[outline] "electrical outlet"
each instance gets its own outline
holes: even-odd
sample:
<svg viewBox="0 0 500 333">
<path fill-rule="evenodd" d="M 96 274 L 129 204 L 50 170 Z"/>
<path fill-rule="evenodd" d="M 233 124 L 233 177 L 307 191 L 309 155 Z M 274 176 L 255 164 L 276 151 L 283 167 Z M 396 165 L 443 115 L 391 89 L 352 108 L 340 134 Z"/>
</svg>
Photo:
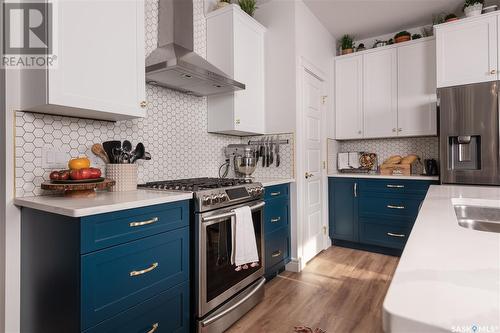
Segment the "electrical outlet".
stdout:
<svg viewBox="0 0 500 333">
<path fill-rule="evenodd" d="M 47 169 L 67 169 L 67 163 L 70 157 L 68 153 L 51 148 L 42 148 L 42 168 Z"/>
</svg>

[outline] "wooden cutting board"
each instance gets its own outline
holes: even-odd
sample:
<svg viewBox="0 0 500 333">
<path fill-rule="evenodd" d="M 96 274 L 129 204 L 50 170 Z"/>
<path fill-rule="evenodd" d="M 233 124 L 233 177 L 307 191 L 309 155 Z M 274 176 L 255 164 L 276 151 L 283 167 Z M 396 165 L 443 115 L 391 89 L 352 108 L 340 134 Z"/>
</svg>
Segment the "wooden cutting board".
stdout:
<svg viewBox="0 0 500 333">
<path fill-rule="evenodd" d="M 63 192 L 65 196 L 78 197 L 87 197 L 95 195 L 95 190 L 102 190 L 109 189 L 117 183 L 113 180 L 109 179 L 105 179 L 104 181 L 98 182 L 85 183 L 63 184 L 55 184 L 50 182 L 46 182 L 41 184 L 41 188 L 44 190 Z"/>
</svg>

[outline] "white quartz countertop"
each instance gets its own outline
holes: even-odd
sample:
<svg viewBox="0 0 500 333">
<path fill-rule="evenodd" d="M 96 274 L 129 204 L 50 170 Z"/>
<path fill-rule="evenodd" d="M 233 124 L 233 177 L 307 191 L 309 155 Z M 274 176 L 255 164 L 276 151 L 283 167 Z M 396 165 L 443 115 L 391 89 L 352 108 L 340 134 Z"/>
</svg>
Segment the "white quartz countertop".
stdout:
<svg viewBox="0 0 500 333">
<path fill-rule="evenodd" d="M 17 198 L 13 201 L 15 205 L 58 214 L 73 217 L 80 217 L 122 210 L 185 200 L 192 199 L 193 193 L 186 193 L 146 190 L 138 190 L 127 192 L 98 192 L 95 197 L 87 198 L 73 198 L 61 196 L 41 196 Z"/>
<path fill-rule="evenodd" d="M 433 180 L 435 181 L 439 180 L 439 176 L 431 176 L 415 175 L 405 176 L 383 175 L 379 174 L 351 173 L 340 173 L 336 174 L 331 174 L 327 177 L 350 178 L 356 178 L 379 179 L 391 179 L 414 180 Z"/>
<path fill-rule="evenodd" d="M 252 181 L 262 183 L 263 186 L 266 187 L 284 184 L 291 183 L 295 182 L 295 179 L 291 178 L 256 178 Z"/>
<path fill-rule="evenodd" d="M 383 305 L 384 327 L 386 333 L 399 332 L 500 332 L 500 234 L 466 229 L 459 226 L 452 203 L 461 203 L 488 206 L 500 207 L 500 187 L 456 186 L 431 186 L 416 221 L 397 268 Z"/>
</svg>

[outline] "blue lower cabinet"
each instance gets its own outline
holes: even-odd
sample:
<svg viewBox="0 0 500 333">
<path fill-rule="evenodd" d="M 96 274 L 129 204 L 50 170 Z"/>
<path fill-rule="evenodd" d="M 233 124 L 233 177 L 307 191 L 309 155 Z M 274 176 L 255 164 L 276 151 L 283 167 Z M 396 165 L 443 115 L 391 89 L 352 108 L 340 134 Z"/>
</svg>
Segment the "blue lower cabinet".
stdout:
<svg viewBox="0 0 500 333">
<path fill-rule="evenodd" d="M 280 185 L 265 187 L 265 193 L 264 224 L 265 252 L 265 274 L 268 280 L 275 276 L 280 272 L 284 270 L 286 264 L 290 262 L 290 237 L 290 209 L 289 184 L 282 184 Z"/>
<path fill-rule="evenodd" d="M 109 319 L 94 327 L 84 331 L 84 333 L 145 333 L 149 332 L 162 333 L 174 333 L 189 332 L 190 320 L 189 311 L 189 282 L 184 283 L 170 289 L 140 304 Z"/>
<path fill-rule="evenodd" d="M 190 238 L 188 201 L 184 201 L 80 218 L 73 218 L 26 208 L 22 208 L 21 252 L 21 331 L 33 333 L 44 332 L 129 332 L 133 333 L 154 332 L 189 332 L 190 296 L 189 282 L 190 272 Z"/>
<path fill-rule="evenodd" d="M 330 177 L 329 182 L 329 202 L 330 236 L 334 244 L 347 246 L 380 252 L 386 252 L 390 254 L 400 253 L 406 243 L 428 189 L 430 185 L 438 183 L 433 181 L 386 179 L 378 179 L 340 178 Z"/>
</svg>

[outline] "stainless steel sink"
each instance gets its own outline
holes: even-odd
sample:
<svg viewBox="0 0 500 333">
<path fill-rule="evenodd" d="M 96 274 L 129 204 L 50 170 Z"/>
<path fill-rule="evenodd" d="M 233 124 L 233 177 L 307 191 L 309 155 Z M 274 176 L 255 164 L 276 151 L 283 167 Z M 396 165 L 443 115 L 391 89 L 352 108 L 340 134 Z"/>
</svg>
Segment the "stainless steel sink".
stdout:
<svg viewBox="0 0 500 333">
<path fill-rule="evenodd" d="M 500 208 L 466 205 L 459 204 L 454 206 L 455 212 L 458 220 L 458 224 L 462 227 L 482 231 L 500 233 Z"/>
</svg>

